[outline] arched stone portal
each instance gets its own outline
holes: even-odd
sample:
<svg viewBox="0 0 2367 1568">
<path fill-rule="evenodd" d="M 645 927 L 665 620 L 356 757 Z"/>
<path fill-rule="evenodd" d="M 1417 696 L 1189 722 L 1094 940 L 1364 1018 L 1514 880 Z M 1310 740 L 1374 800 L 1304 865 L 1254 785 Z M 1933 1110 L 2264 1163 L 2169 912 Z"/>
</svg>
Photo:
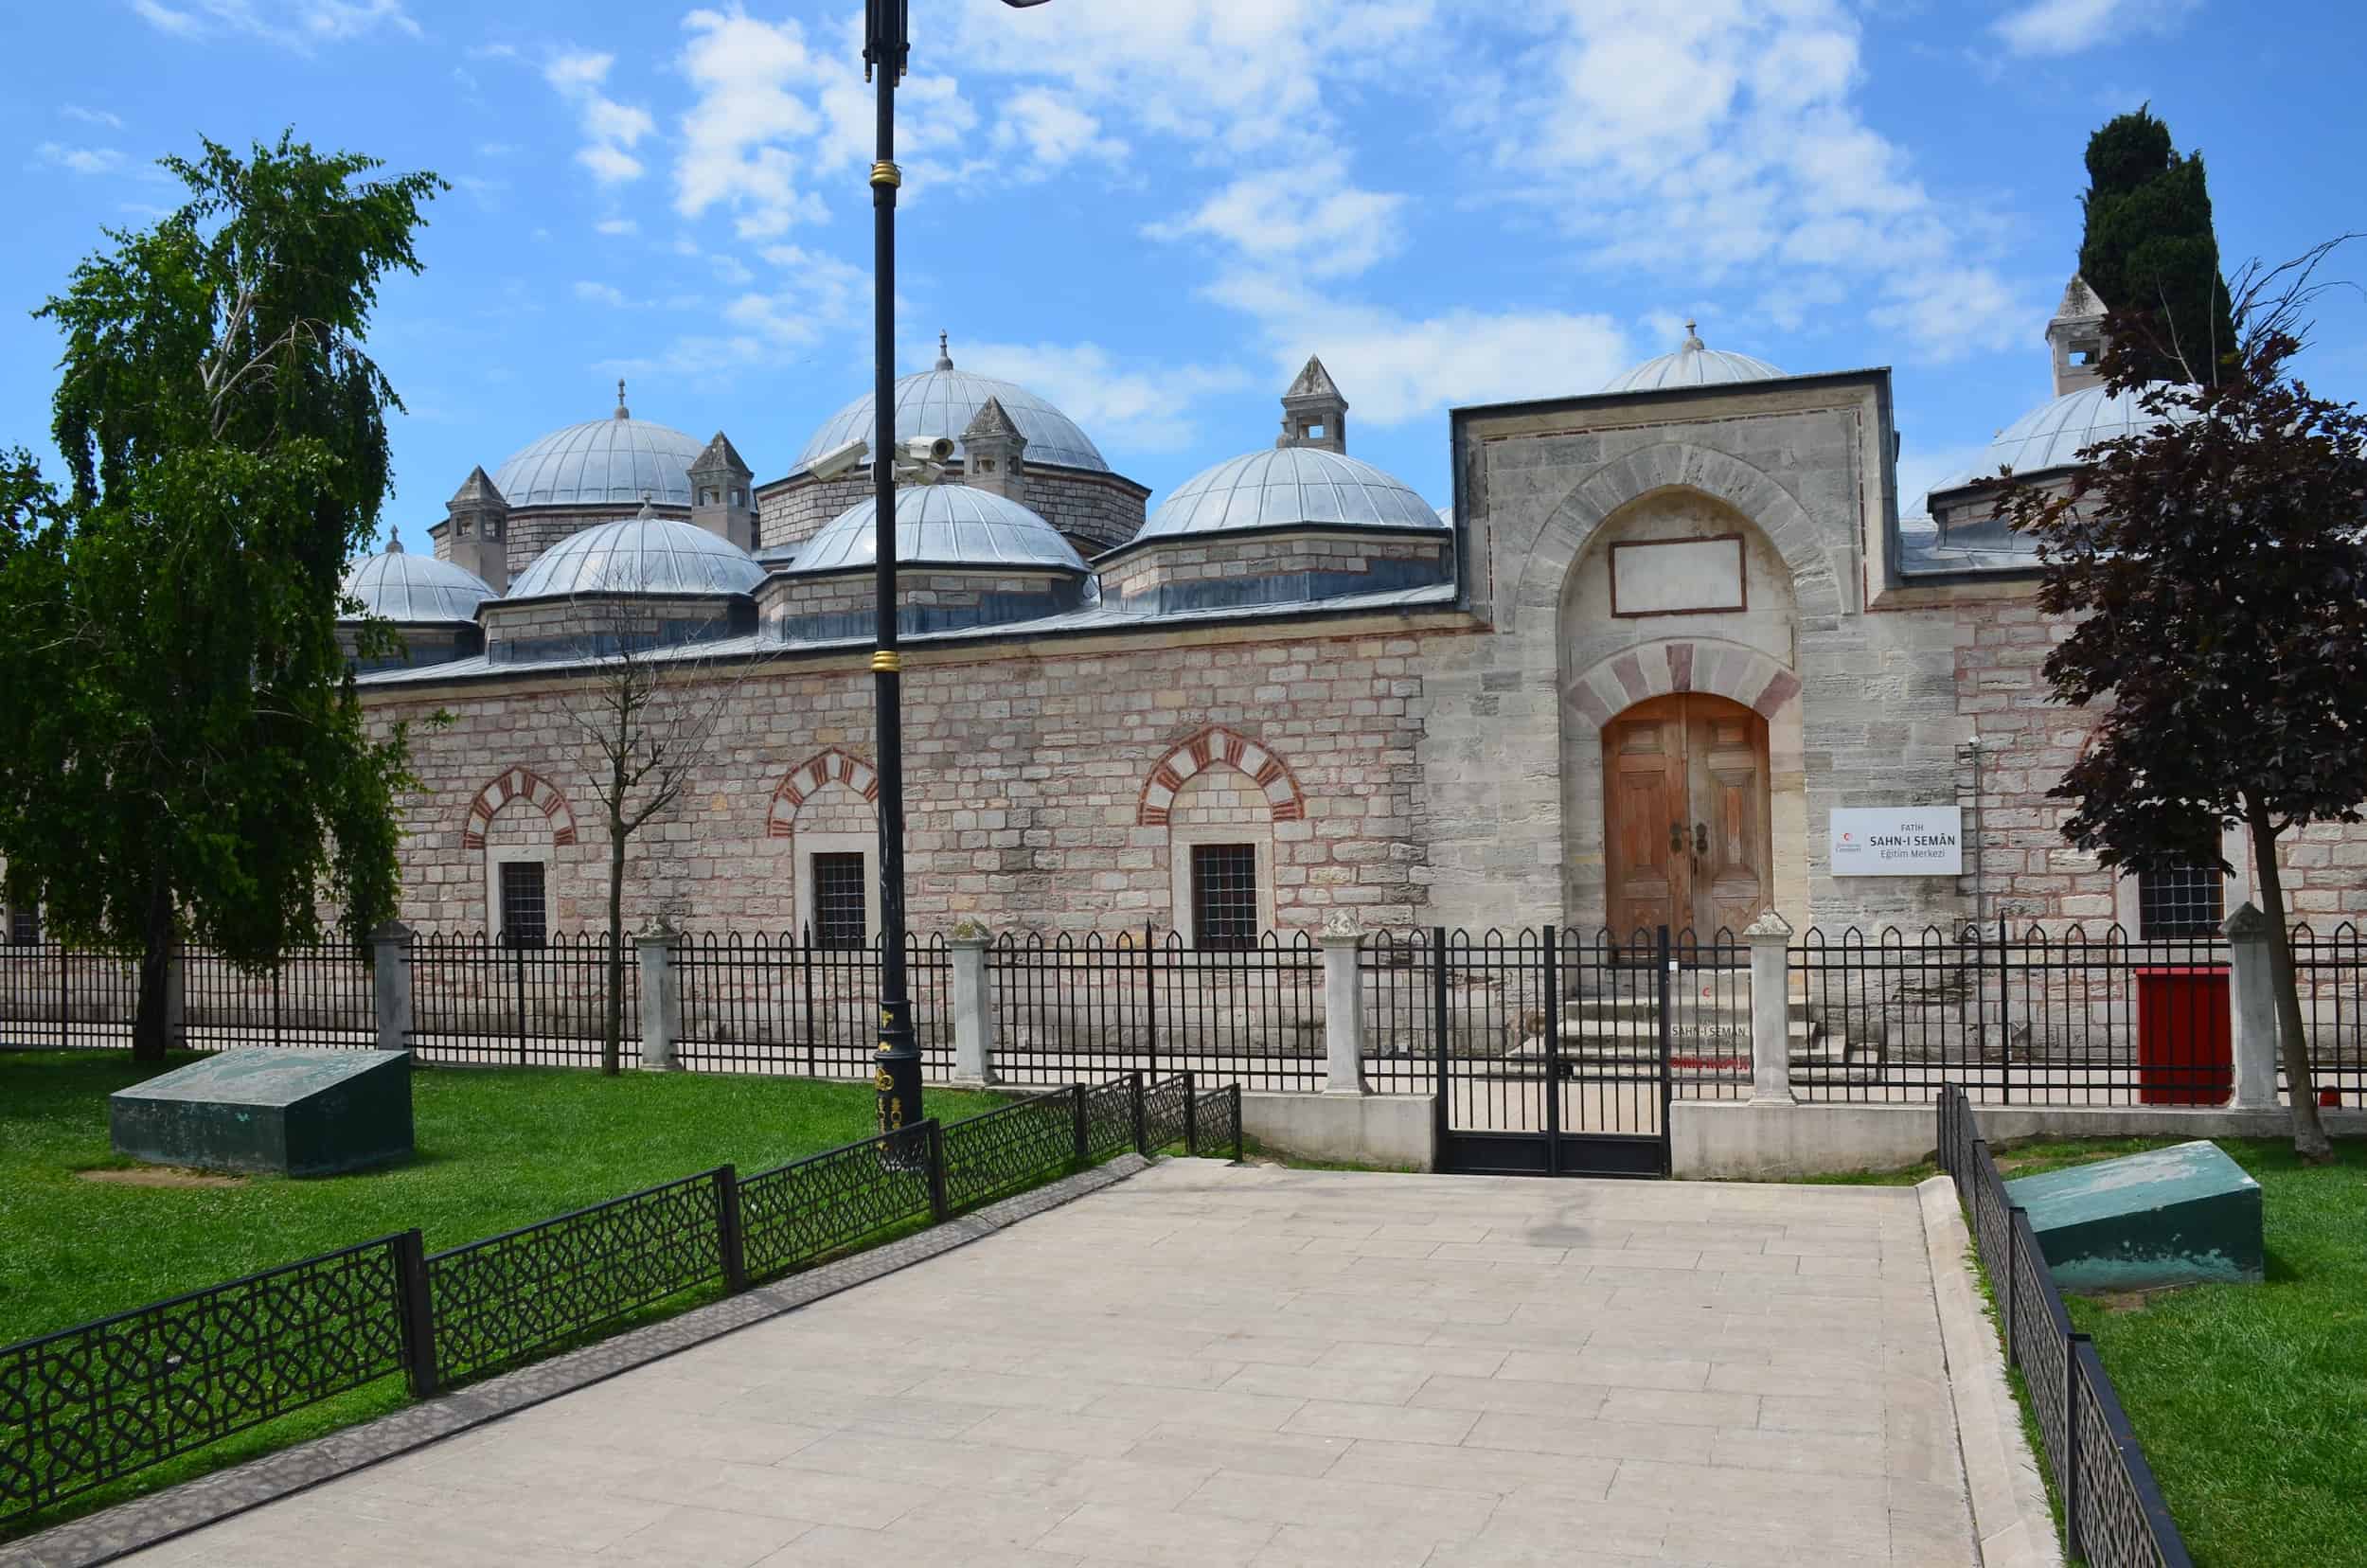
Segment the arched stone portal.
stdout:
<svg viewBox="0 0 2367 1568">
<path fill-rule="evenodd" d="M 1707 936 L 1721 931 L 1738 934 L 1771 904 L 1772 892 L 1768 722 L 1762 715 L 1728 698 L 1695 690 L 1646 699 L 1624 711 L 1603 729 L 1604 835 L 1609 925 L 1615 934 L 1665 926 Z"/>
</svg>

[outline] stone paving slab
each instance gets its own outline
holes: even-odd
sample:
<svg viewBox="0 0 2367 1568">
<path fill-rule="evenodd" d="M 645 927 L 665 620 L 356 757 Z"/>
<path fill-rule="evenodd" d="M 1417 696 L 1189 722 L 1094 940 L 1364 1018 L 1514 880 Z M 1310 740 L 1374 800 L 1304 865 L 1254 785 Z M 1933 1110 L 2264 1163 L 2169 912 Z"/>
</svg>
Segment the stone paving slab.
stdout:
<svg viewBox="0 0 2367 1568">
<path fill-rule="evenodd" d="M 146 1568 L 437 1564 L 674 1564 L 737 1568 L 884 1562 L 1495 1568 L 1511 1564 L 1963 1565 L 1978 1563 L 1920 1210 L 1912 1190 L 1371 1175 L 1175 1162 L 928 1261 L 134 1556 Z"/>
</svg>

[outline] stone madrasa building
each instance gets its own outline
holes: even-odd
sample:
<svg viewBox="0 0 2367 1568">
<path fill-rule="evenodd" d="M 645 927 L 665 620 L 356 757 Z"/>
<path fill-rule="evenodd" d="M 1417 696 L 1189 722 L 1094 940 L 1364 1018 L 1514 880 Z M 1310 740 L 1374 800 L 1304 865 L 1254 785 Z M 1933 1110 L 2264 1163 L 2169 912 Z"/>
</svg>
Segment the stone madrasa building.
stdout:
<svg viewBox="0 0 2367 1568">
<path fill-rule="evenodd" d="M 958 442 L 946 480 L 899 492 L 912 926 L 926 933 L 969 916 L 1002 930 L 1175 930 L 1213 944 L 1349 912 L 1366 925 L 1740 928 L 1771 907 L 1798 925 L 2010 918 L 2195 932 L 2247 894 L 2210 872 L 2121 880 L 2064 845 L 2048 790 L 2084 740 L 2083 716 L 2048 704 L 2038 668 L 2060 632 L 2035 610 L 2036 559 L 1961 479 L 1901 504 L 1888 369 L 1797 374 L 1702 343 L 1686 341 L 1595 391 L 1451 414 L 1453 495 L 1440 507 L 1348 452 L 1346 397 L 1313 359 L 1285 392 L 1280 439 L 1216 464 L 1162 498 L 1111 469 L 1086 431 L 1025 389 L 937 363 L 897 383 L 897 433 Z M 389 551 L 355 570 L 350 591 L 401 630 L 407 653 L 360 674 L 374 717 L 415 722 L 401 918 L 434 931 L 577 929 L 604 919 L 608 853 L 584 737 L 568 713 L 595 697 L 599 658 L 629 634 L 728 704 L 683 805 L 631 841 L 627 914 L 709 931 L 810 928 L 837 942 L 877 931 L 869 621 L 874 526 L 869 468 L 822 461 L 874 425 L 867 396 L 817 429 L 784 476 L 763 482 L 724 434 L 704 442 L 628 413 L 558 430 L 458 487 L 428 557 Z M 2055 394 L 2001 432 L 1981 472 L 2061 477 L 2085 444 L 2132 428 L 2136 401 L 2096 383 L 2101 306 L 2076 278 L 2048 330 Z M 1959 809 L 1959 875 L 1836 875 L 1836 808 Z M 2316 829 L 2288 845 L 2288 887 L 2300 918 L 2361 909 L 2367 841 Z"/>
</svg>

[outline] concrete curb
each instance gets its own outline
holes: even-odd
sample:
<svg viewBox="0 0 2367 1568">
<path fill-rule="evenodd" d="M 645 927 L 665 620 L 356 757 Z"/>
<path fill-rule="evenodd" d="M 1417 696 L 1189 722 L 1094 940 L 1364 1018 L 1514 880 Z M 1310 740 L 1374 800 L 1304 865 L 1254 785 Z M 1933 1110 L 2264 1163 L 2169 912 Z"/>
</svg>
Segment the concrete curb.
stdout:
<svg viewBox="0 0 2367 1568">
<path fill-rule="evenodd" d="M 1150 1162 L 1130 1152 L 1108 1163 L 984 1207 L 911 1236 L 394 1412 L 384 1417 L 74 1520 L 0 1550 L 0 1568 L 82 1568 L 108 1561 L 529 1408 L 936 1256 L 1149 1169 Z"/>
<path fill-rule="evenodd" d="M 2043 1480 L 2022 1431 L 2018 1405 L 2008 1382 L 2001 1341 L 1984 1310 L 1969 1258 L 1970 1239 L 1951 1179 L 1937 1175 L 1917 1185 L 1946 1362 L 1976 1536 L 1984 1568 L 2062 1568 L 2063 1559 Z"/>
</svg>

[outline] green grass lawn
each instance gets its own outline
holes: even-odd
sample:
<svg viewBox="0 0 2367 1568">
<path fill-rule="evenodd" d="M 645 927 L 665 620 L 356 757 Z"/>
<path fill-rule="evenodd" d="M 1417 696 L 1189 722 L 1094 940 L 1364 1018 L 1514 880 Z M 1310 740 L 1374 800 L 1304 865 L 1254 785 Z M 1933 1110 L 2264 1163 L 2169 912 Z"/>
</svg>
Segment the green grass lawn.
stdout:
<svg viewBox="0 0 2367 1568">
<path fill-rule="evenodd" d="M 133 1166 L 108 1147 L 106 1095 L 151 1075 L 117 1052 L 0 1053 L 0 1345 L 98 1317 L 392 1231 L 418 1227 L 431 1253 L 728 1162 L 745 1174 L 861 1137 L 872 1130 L 876 1103 L 870 1086 L 749 1077 L 631 1074 L 609 1079 L 582 1070 L 417 1069 L 414 1076 L 416 1158 L 377 1173 L 298 1181 L 258 1176 L 232 1188 L 151 1188 L 91 1184 L 77 1171 Z M 948 1121 L 996 1107 L 1001 1097 L 932 1090 L 928 1111 Z"/>
<path fill-rule="evenodd" d="M 108 1148 L 106 1095 L 163 1069 L 135 1068 L 122 1052 L 0 1053 L 0 1345 L 27 1338 L 416 1224 L 434 1252 L 728 1162 L 746 1174 L 861 1137 L 872 1130 L 876 1100 L 868 1084 L 827 1084 L 785 1078 L 629 1074 L 610 1080 L 581 1070 L 418 1069 L 414 1077 L 416 1158 L 378 1173 L 302 1181 L 258 1177 L 240 1187 L 135 1188 L 83 1182 L 77 1171 L 133 1167 Z M 407 1399 L 400 1378 L 389 1378 L 76 1497 L 35 1518 L 0 1524 L 0 1541 L 396 1409 Z M 1005 1104 L 1003 1096 L 931 1090 L 929 1113 L 950 1121 Z M 710 1288 L 631 1319 L 637 1322 L 715 1295 Z"/>
</svg>

